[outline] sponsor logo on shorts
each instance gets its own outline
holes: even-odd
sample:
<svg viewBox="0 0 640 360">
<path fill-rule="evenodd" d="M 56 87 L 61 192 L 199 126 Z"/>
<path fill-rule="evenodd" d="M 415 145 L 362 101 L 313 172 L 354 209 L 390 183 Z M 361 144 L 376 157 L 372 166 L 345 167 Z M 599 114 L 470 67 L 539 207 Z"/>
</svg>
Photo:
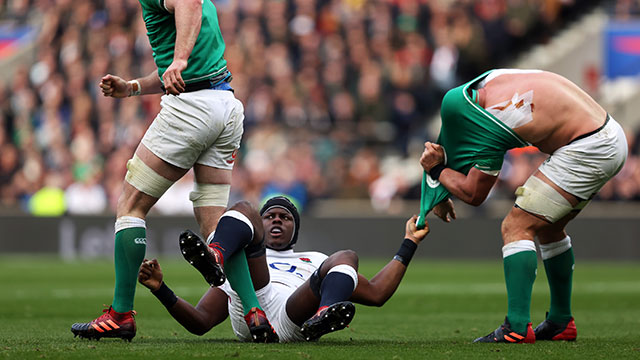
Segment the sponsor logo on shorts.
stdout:
<svg viewBox="0 0 640 360">
<path fill-rule="evenodd" d="M 134 241 L 135 244 L 142 245 L 146 245 L 146 238 L 135 238 Z"/>
<path fill-rule="evenodd" d="M 229 164 L 233 164 L 237 156 L 238 150 L 239 149 L 235 149 L 232 154 L 230 160 L 227 160 L 228 165 Z"/>
</svg>

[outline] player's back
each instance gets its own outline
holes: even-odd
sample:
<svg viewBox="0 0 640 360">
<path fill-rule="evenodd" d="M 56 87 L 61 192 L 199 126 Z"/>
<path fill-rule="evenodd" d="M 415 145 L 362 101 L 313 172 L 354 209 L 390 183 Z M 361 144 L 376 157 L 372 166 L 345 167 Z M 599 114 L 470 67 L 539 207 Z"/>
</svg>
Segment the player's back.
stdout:
<svg viewBox="0 0 640 360">
<path fill-rule="evenodd" d="M 496 77 L 485 84 L 484 88 L 479 90 L 479 104 L 486 109 L 497 109 L 499 105 L 516 100 L 514 107 L 523 106 L 529 106 L 526 100 L 530 101 L 530 121 L 523 121 L 511 128 L 526 141 L 536 146 L 545 153 L 550 153 L 579 136 L 594 130 L 601 126 L 605 122 L 606 112 L 590 96 L 576 85 L 562 76 L 549 72 L 524 73 L 506 73 Z M 524 99 L 523 94 L 529 94 L 528 98 Z"/>
</svg>

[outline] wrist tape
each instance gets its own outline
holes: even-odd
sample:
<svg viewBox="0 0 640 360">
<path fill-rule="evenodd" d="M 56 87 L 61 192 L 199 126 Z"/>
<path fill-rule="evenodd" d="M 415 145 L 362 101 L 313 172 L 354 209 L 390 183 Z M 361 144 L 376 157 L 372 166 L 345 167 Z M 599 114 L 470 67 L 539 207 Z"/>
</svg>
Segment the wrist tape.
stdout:
<svg viewBox="0 0 640 360">
<path fill-rule="evenodd" d="M 396 254 L 393 259 L 400 262 L 407 267 L 412 258 L 417 248 L 417 244 L 412 241 L 408 239 L 404 239 L 402 243 L 400 248 Z"/>
<path fill-rule="evenodd" d="M 132 80 L 128 82 L 131 86 L 131 90 L 129 94 L 129 96 L 134 96 L 141 95 L 141 86 L 138 80 Z"/>
<path fill-rule="evenodd" d="M 429 170 L 429 176 L 434 180 L 438 180 L 442 172 L 446 167 L 442 164 L 441 163 L 436 165 Z"/>
<path fill-rule="evenodd" d="M 161 286 L 158 290 L 152 292 L 153 295 L 168 309 L 172 307 L 178 300 L 177 296 L 173 292 L 167 285 L 163 282 Z"/>
</svg>

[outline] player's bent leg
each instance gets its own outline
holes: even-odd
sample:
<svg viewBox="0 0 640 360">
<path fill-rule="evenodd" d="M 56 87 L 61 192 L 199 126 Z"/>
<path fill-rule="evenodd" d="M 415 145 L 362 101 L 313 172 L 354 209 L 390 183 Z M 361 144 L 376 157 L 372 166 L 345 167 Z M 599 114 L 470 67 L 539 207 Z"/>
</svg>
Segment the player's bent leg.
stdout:
<svg viewBox="0 0 640 360">
<path fill-rule="evenodd" d="M 121 313 L 132 310 L 138 270 L 144 258 L 146 247 L 146 230 L 145 217 L 149 210 L 172 184 L 186 173 L 187 169 L 182 169 L 167 163 L 152 153 L 145 146 L 140 145 L 133 157 L 127 164 L 128 169 L 123 187 L 123 193 L 118 202 L 117 214 L 114 259 L 115 257 L 116 282 L 113 306 L 114 310 Z"/>
<path fill-rule="evenodd" d="M 206 281 L 212 286 L 220 286 L 226 281 L 225 270 L 228 275 L 228 279 L 231 286 L 240 298 L 242 303 L 246 322 L 252 337 L 253 342 L 279 342 L 278 337 L 258 301 L 252 282 L 246 257 L 245 251 L 241 249 L 228 258 L 226 268 L 222 269 L 214 251 L 208 246 L 195 234 L 187 230 L 180 235 L 180 246 L 184 257 L 204 276 Z M 268 272 L 264 261 L 264 272 Z"/>
<path fill-rule="evenodd" d="M 516 191 L 517 196 L 515 205 L 502 223 L 502 234 L 504 243 L 503 252 L 503 259 L 505 278 L 508 296 L 508 314 L 504 324 L 491 334 L 476 340 L 479 342 L 496 341 L 500 342 L 501 329 L 508 329 L 523 337 L 522 341 L 527 341 L 530 327 L 530 308 L 532 288 L 536 277 L 537 265 L 536 249 L 533 240 L 540 230 L 560 221 L 572 211 L 574 206 L 580 201 L 576 198 L 565 192 L 543 175 L 538 173 L 529 178 L 525 184 Z"/>
<path fill-rule="evenodd" d="M 520 204 L 522 209 L 545 219 L 548 224 L 540 224 L 535 226 L 535 233 L 540 243 L 540 248 L 550 289 L 551 299 L 550 310 L 544 321 L 535 328 L 536 338 L 540 340 L 575 340 L 577 333 L 571 312 L 572 279 L 574 264 L 574 257 L 570 239 L 564 230 L 568 222 L 573 219 L 588 202 L 582 200 L 562 189 L 541 172 L 539 171 L 526 182 L 525 187 L 533 180 L 528 193 L 519 194 L 515 204 Z"/>
<path fill-rule="evenodd" d="M 318 271 L 321 281 L 320 288 L 318 292 L 320 299 L 319 310 L 332 304 L 342 301 L 348 300 L 357 286 L 358 282 L 358 275 L 357 271 L 359 258 L 353 250 L 343 250 L 333 254 L 322 263 Z"/>
<path fill-rule="evenodd" d="M 277 342 L 278 338 L 259 303 L 255 293 L 255 288 L 263 288 L 269 281 L 263 242 L 264 233 L 260 216 L 250 203 L 245 201 L 237 203 L 227 210 L 231 174 L 231 170 L 196 164 L 194 168 L 196 183 L 190 197 L 194 207 L 194 212 L 203 234 L 208 234 L 207 239 L 208 247 L 203 247 L 203 242 L 192 233 L 180 238 L 180 246 L 185 258 L 201 272 L 209 284 L 217 286 L 222 284 L 227 276 L 231 286 L 241 299 L 245 318 L 254 342 Z M 251 261 L 251 269 L 255 274 L 255 279 L 250 272 L 247 256 Z"/>
<path fill-rule="evenodd" d="M 223 259 L 240 251 L 245 257 L 238 258 L 234 262 L 234 266 L 225 267 L 225 272 L 229 278 L 232 287 L 242 299 L 245 315 L 254 307 L 261 308 L 255 295 L 255 289 L 263 288 L 269 281 L 263 241 L 264 233 L 261 219 L 256 209 L 249 202 L 243 201 L 235 204 L 221 217 L 216 232 L 209 236 L 209 246 Z M 248 265 L 248 260 L 251 260 L 251 269 Z"/>
<path fill-rule="evenodd" d="M 355 312 L 355 306 L 348 300 L 357 286 L 358 280 L 357 268 L 358 264 L 358 255 L 352 250 L 343 250 L 330 256 L 312 276 L 310 283 L 310 289 L 314 292 L 315 296 L 320 298 L 319 306 L 313 316 L 304 322 L 301 328 L 301 332 L 307 341 L 315 340 L 325 334 L 345 328 L 351 321 Z"/>
<path fill-rule="evenodd" d="M 263 289 L 269 282 L 269 274 L 265 255 L 251 257 L 248 252 L 245 256 L 246 249 L 238 252 L 230 258 L 225 269 L 228 275 L 228 279 L 231 286 L 240 298 L 242 303 L 245 321 L 249 329 L 253 342 L 278 342 L 279 338 L 261 306 L 254 289 Z"/>
<path fill-rule="evenodd" d="M 536 277 L 537 265 L 537 258 L 535 245 L 533 239 L 537 225 L 546 223 L 545 222 L 519 209 L 514 206 L 502 224 L 502 236 L 505 244 L 502 249 L 504 270 L 508 299 L 508 311 L 504 323 L 494 331 L 483 337 L 478 338 L 473 342 L 535 343 L 535 336 L 531 327 L 530 314 L 530 308 L 532 288 Z"/>
<path fill-rule="evenodd" d="M 72 331 L 75 335 L 87 338 L 118 337 L 129 339 L 134 338 L 136 329 L 132 311 L 136 285 L 137 273 L 146 253 L 146 225 L 145 220 L 146 214 L 173 182 L 181 177 L 187 170 L 176 167 L 164 161 L 152 153 L 145 146 L 140 145 L 132 159 L 127 164 L 128 169 L 123 187 L 123 191 L 118 201 L 115 234 L 114 259 L 116 276 L 112 306 L 105 314 L 89 323 L 77 323 L 72 326 Z"/>
<path fill-rule="evenodd" d="M 188 230 L 180 235 L 179 243 L 182 253 L 186 260 L 200 271 L 207 281 L 213 286 L 219 286 L 224 282 L 225 276 L 223 270 L 225 260 L 251 244 L 261 244 L 263 233 L 261 224 L 257 219 L 256 211 L 248 202 L 241 202 L 234 205 L 221 216 L 216 229 L 209 236 L 206 244 L 196 235 Z M 239 271 L 248 273 L 248 266 L 238 268 Z"/>
</svg>

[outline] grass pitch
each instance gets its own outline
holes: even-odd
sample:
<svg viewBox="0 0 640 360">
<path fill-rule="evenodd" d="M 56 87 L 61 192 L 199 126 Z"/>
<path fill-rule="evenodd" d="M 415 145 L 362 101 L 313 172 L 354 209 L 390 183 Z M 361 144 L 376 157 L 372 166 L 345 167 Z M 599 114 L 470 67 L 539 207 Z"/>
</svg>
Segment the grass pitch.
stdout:
<svg viewBox="0 0 640 360">
<path fill-rule="evenodd" d="M 115 339 L 89 341 L 73 337 L 69 326 L 74 322 L 89 321 L 101 314 L 101 305 L 111 303 L 114 265 L 108 260 L 69 263 L 53 258 L 0 256 L 0 358 L 33 359 L 142 359 L 231 358 L 262 359 L 445 359 L 640 359 L 640 263 L 577 263 L 574 279 L 573 309 L 578 329 L 578 340 L 574 342 L 542 342 L 519 345 L 471 344 L 474 338 L 487 334 L 502 322 L 506 313 L 506 297 L 501 262 L 414 260 L 397 292 L 383 308 L 374 308 L 358 305 L 355 317 L 349 328 L 326 336 L 315 343 L 275 344 L 258 344 L 240 343 L 235 339 L 228 321 L 201 337 L 190 334 L 171 318 L 163 307 L 146 289 L 139 284 L 136 297 L 138 334 L 131 343 Z M 177 259 L 160 259 L 166 282 L 179 296 L 195 304 L 207 286 L 196 271 Z M 542 321 L 548 305 L 548 291 L 543 266 L 539 263 L 539 274 L 534 289 L 532 316 L 533 326 Z M 360 273 L 372 277 L 387 261 L 362 259 Z"/>
</svg>

